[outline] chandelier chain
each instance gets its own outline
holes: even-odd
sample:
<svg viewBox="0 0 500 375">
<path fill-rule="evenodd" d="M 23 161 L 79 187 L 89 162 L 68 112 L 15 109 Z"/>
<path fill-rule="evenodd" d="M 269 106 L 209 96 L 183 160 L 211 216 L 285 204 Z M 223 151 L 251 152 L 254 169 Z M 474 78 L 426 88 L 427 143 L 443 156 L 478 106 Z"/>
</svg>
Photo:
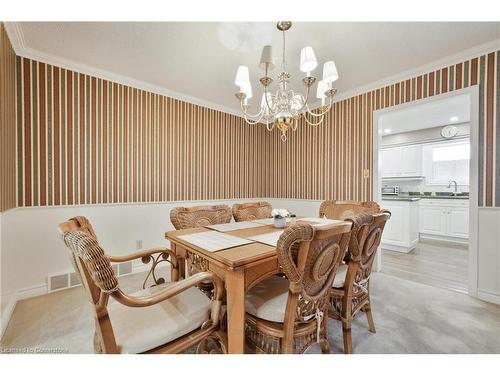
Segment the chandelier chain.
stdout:
<svg viewBox="0 0 500 375">
<path fill-rule="evenodd" d="M 285 30 L 283 30 L 282 33 L 282 41 L 283 39 L 282 48 L 282 68 L 284 72 L 286 69 L 285 49 L 285 42 L 286 44 L 285 35 Z"/>
</svg>

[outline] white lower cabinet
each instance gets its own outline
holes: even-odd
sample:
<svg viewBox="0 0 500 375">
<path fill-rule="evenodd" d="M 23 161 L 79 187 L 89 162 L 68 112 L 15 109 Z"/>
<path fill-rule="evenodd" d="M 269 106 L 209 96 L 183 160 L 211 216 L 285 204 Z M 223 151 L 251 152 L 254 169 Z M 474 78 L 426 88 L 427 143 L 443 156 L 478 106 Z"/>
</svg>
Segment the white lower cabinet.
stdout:
<svg viewBox="0 0 500 375">
<path fill-rule="evenodd" d="M 381 247 L 385 249 L 408 253 L 416 247 L 418 240 L 418 201 L 399 201 L 383 200 L 381 207 L 390 211 L 391 211 L 391 217 L 384 229 L 381 243 Z"/>
<path fill-rule="evenodd" d="M 391 211 L 392 215 L 385 227 L 382 238 L 381 247 L 385 249 L 402 252 L 409 252 L 415 248 L 420 237 L 443 240 L 460 243 L 466 243 L 469 237 L 469 200 L 434 199 L 427 199 L 423 198 L 418 201 L 407 201 L 383 200 L 381 206 Z"/>
<path fill-rule="evenodd" d="M 422 199 L 420 202 L 420 233 L 424 236 L 441 239 L 457 240 L 463 242 L 469 238 L 469 209 L 467 200 L 452 200 Z"/>
<path fill-rule="evenodd" d="M 445 235 L 446 231 L 446 212 L 442 208 L 438 207 L 434 207 L 420 206 L 420 233 L 426 233 L 438 235 Z"/>
<path fill-rule="evenodd" d="M 457 237 L 468 239 L 469 237 L 469 212 L 468 208 L 454 208 L 448 211 L 448 222 L 447 235 Z"/>
</svg>

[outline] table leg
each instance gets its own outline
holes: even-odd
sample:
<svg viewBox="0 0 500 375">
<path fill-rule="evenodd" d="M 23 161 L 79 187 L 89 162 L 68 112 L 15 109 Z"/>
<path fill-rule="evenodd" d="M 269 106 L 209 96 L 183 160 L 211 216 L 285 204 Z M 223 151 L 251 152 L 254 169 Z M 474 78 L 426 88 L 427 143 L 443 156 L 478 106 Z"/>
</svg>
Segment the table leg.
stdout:
<svg viewBox="0 0 500 375">
<path fill-rule="evenodd" d="M 173 242 L 170 247 L 173 254 L 172 257 L 171 277 L 171 281 L 174 282 L 179 280 L 179 266 L 180 260 L 177 255 L 177 251 L 176 246 Z"/>
<path fill-rule="evenodd" d="M 186 278 L 186 263 L 187 261 L 185 257 L 182 257 L 178 258 L 179 276 L 181 278 Z"/>
<path fill-rule="evenodd" d="M 244 271 L 240 269 L 226 272 L 226 278 L 227 308 L 228 343 L 228 352 L 231 354 L 244 354 L 244 344 L 245 338 L 244 334 L 245 312 L 245 308 L 244 304 L 245 300 L 245 294 Z"/>
</svg>

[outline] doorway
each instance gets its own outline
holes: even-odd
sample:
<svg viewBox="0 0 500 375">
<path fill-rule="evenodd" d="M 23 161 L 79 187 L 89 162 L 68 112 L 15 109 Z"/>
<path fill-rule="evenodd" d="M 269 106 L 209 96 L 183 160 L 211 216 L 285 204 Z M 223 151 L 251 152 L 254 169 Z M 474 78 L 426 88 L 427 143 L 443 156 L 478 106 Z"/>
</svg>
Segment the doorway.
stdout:
<svg viewBox="0 0 500 375">
<path fill-rule="evenodd" d="M 394 214 L 385 229 L 377 261 L 378 271 L 420 283 L 444 288 L 477 296 L 477 207 L 478 91 L 477 87 L 472 87 L 388 108 L 374 112 L 374 124 L 373 183 L 374 198 L 382 207 L 390 210 Z"/>
</svg>

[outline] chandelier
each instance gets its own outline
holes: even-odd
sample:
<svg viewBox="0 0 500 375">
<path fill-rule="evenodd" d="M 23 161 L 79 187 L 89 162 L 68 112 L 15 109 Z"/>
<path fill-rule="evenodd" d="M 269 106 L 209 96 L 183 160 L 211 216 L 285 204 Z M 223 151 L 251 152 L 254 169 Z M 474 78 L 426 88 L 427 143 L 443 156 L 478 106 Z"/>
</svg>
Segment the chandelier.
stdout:
<svg viewBox="0 0 500 375">
<path fill-rule="evenodd" d="M 333 101 L 333 97 L 337 91 L 332 85 L 338 78 L 338 73 L 334 61 L 328 61 L 324 63 L 322 80 L 318 82 L 316 93 L 317 98 L 321 100 L 321 106 L 316 110 L 311 110 L 309 104 L 312 88 L 317 78 L 311 75 L 312 71 L 317 67 L 318 63 L 312 47 L 309 46 L 302 48 L 300 56 L 300 70 L 306 74 L 302 81 L 306 88 L 305 96 L 290 89 L 290 75 L 286 70 L 286 45 L 285 32 L 291 28 L 292 23 L 288 21 L 277 22 L 277 29 L 282 32 L 283 47 L 282 54 L 281 72 L 278 76 L 278 85 L 275 95 L 269 91 L 273 80 L 269 75 L 269 71 L 275 68 L 272 51 L 272 46 L 268 45 L 263 47 L 259 66 L 264 70 L 265 76 L 259 79 L 264 89 L 259 112 L 253 115 L 249 113 L 249 101 L 252 97 L 252 89 L 249 77 L 249 70 L 247 66 L 238 66 L 235 83 L 241 89 L 235 95 L 240 102 L 241 107 L 246 123 L 255 124 L 262 122 L 266 124 L 267 130 L 272 131 L 275 127 L 281 131 L 281 141 L 287 141 L 287 131 L 291 129 L 295 131 L 301 118 L 309 125 L 316 126 L 322 124 L 327 113 L 331 108 Z"/>
</svg>

